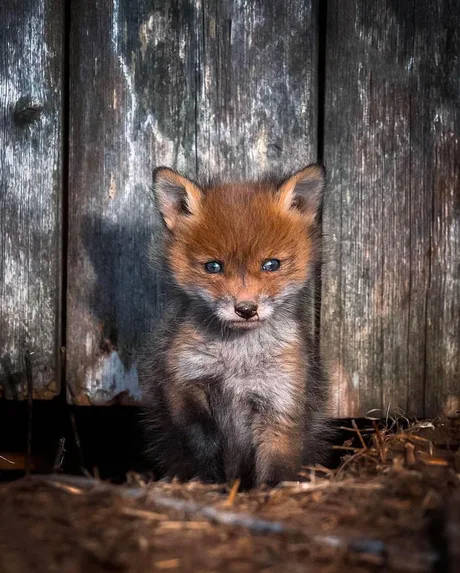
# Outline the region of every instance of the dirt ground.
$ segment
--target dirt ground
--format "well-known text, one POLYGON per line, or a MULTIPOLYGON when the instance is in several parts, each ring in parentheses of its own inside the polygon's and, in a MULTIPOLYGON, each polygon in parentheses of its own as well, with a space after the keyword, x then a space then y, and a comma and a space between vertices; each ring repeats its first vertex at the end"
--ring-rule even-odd
POLYGON ((284 483, 272 489, 237 492, 238 484, 216 485, 146 482, 142 475, 129 475, 126 485, 118 486, 92 478, 62 475, 33 476, 0 485, 0 569, 2 573, 44 572, 85 573, 109 571, 132 572, 158 571, 209 572, 359 572, 380 571, 423 572, 460 570, 460 419, 411 423, 403 429, 397 423, 370 422, 359 431, 355 423, 347 429, 351 437, 341 446, 334 447, 345 454, 338 469, 304 468, 297 482, 284 483))

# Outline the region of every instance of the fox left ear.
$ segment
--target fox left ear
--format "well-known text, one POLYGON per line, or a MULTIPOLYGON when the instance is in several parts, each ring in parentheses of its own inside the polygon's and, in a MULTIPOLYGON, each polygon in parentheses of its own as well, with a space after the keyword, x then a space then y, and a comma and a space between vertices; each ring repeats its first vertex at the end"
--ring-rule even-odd
POLYGON ((297 172, 283 182, 278 189, 278 194, 281 205, 287 210, 292 209, 296 209, 309 218, 314 219, 320 207, 322 199, 325 180, 324 169, 321 165, 313 164, 297 172))
POLYGON ((194 183, 173 170, 166 167, 159 167, 154 170, 153 177, 153 190, 157 199, 159 209, 167 227, 171 231, 173 231, 180 218, 189 215, 195 215, 199 210, 202 197, 202 192, 198 186, 194 183))

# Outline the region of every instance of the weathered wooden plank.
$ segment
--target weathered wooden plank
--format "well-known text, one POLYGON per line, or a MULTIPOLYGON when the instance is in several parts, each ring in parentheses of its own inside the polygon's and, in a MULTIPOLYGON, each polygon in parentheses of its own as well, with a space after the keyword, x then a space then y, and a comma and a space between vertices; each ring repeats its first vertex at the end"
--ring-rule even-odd
POLYGON ((31 354, 35 398, 50 398, 59 391, 57 356, 59 340, 59 312, 61 243, 60 236, 60 196, 62 188, 62 87, 64 6, 56 0, 34 0, 8 1, 1 2, 0 11, 1 30, 0 39, 0 196, 0 395, 9 398, 24 398, 26 392, 24 355, 28 350, 31 354))
POLYGON ((458 172, 458 100, 459 89, 458 55, 458 23, 460 11, 459 1, 370 3, 363 0, 328 1, 326 71, 325 158, 330 180, 329 194, 324 213, 324 230, 329 242, 329 253, 322 299, 322 347, 330 356, 337 416, 363 415, 370 408, 391 409, 419 415, 439 413, 439 400, 435 397, 459 392, 459 352, 460 348, 458 268, 460 235, 453 197, 458 201, 458 183, 455 179, 455 164, 458 172))
POLYGON ((106 403, 111 400, 132 401, 140 397, 134 354, 158 307, 160 293, 155 270, 150 268, 146 260, 147 246, 157 223, 149 194, 152 170, 155 165, 165 163, 183 169, 195 169, 195 14, 187 1, 165 2, 114 0, 95 3, 89 0, 72 7, 71 73, 70 197, 68 290, 67 377, 70 393, 76 403, 106 403))
POLYGON ((134 352, 150 321, 154 321, 162 293, 155 271, 148 268, 145 260, 146 246, 158 223, 147 196, 153 167, 162 164, 172 165, 192 176, 210 172, 252 175, 263 168, 298 167, 314 159, 316 136, 315 102, 316 42, 315 17, 309 2, 293 1, 285 3, 257 2, 146 1, 108 0, 96 3, 87 0, 72 9, 70 216, 67 375, 73 399, 79 403, 105 403, 116 398, 139 399, 134 352))
POLYGON ((423 95, 423 103, 418 111, 419 117, 427 117, 432 120, 417 124, 416 137, 424 157, 419 157, 416 172, 416 185, 426 185, 432 190, 429 282, 427 295, 426 342, 425 416, 433 416, 441 414, 460 415, 460 0, 426 3, 425 14, 416 13, 421 31, 418 48, 426 55, 422 64, 423 74, 416 87, 423 95))
POLYGON ((211 0, 197 4, 202 12, 199 45, 199 81, 197 99, 197 157, 199 170, 245 177, 257 177, 260 173, 296 170, 316 160, 317 128, 317 83, 318 27, 315 2, 299 0, 284 2, 271 2, 239 0, 227 1, 211 0))

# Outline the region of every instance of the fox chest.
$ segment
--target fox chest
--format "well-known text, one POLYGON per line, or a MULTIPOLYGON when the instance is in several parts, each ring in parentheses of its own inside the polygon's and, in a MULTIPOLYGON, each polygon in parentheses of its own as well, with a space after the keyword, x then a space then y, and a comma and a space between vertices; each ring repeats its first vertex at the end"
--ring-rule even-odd
POLYGON ((173 359, 176 382, 186 384, 200 384, 204 379, 212 384, 219 384, 226 393, 237 400, 245 400, 255 396, 267 401, 278 411, 291 410, 299 400, 306 368, 303 362, 297 333, 293 329, 277 339, 273 334, 265 336, 259 332, 251 333, 241 339, 209 341, 194 339, 184 340, 182 345, 176 346, 173 359))

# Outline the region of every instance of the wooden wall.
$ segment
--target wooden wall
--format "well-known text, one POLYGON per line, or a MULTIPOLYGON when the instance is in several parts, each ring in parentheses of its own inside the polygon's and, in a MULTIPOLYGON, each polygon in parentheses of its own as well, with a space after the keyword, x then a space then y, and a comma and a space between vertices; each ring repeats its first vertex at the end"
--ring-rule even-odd
POLYGON ((0 3, 1 32, 0 37, 0 397, 23 398, 26 392, 25 367, 25 352, 30 353, 33 368, 35 397, 50 398, 59 391, 59 367, 61 256, 61 219, 63 147, 62 83, 63 65, 62 61, 64 13, 62 3, 56 0, 7 0, 0 3))
POLYGON ((70 152, 69 227, 67 380, 73 399, 80 403, 104 403, 114 399, 125 402, 140 397, 134 355, 142 334, 155 319, 165 293, 160 288, 158 278, 145 261, 146 247, 160 224, 149 197, 152 168, 166 164, 193 176, 208 172, 229 173, 235 172, 250 176, 273 167, 295 168, 316 159, 316 109, 317 33, 316 18, 310 3, 300 0, 285 3, 236 1, 232 2, 138 1, 134 12, 130 0, 97 3, 87 0, 76 4, 71 16, 70 152))
POLYGON ((377 408, 430 416, 460 410, 460 186, 460 85, 459 36, 460 2, 441 0, 367 2, 352 0, 329 0, 327 11, 326 86, 324 137, 324 160, 329 172, 329 192, 323 220, 328 247, 328 267, 323 281, 321 346, 330 356, 335 411, 340 417, 377 408))
POLYGON ((326 262, 320 290, 321 347, 328 360, 332 379, 332 411, 335 416, 361 415, 374 408, 424 416, 457 410, 460 391, 459 55, 460 0, 417 1, 315 0, 266 1, 228 0, 78 0, 65 15, 58 0, 4 2, 0 12, 9 32, 0 38, 0 139, 0 208, 0 387, 6 397, 23 397, 24 351, 31 350, 36 396, 46 398, 59 391, 59 345, 65 344, 68 399, 79 404, 132 403, 139 399, 135 353, 143 334, 154 322, 167 294, 154 270, 146 265, 146 248, 160 225, 149 198, 152 168, 162 163, 193 176, 209 172, 253 176, 270 169, 294 170, 321 157, 327 166, 329 184, 323 212, 326 262), (17 101, 25 96, 42 103, 43 110, 24 121, 13 114, 17 101))

